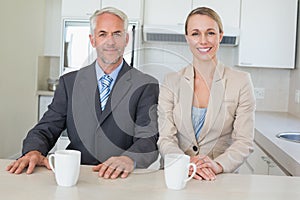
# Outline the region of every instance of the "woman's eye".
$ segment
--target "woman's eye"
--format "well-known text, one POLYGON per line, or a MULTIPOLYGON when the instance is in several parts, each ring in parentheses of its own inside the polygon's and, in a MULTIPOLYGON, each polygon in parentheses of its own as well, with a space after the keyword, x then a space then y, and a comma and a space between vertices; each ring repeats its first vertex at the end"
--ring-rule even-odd
POLYGON ((208 35, 215 35, 215 32, 208 32, 208 35))
POLYGON ((200 34, 196 32, 195 32, 190 35, 194 36, 198 36, 200 34))

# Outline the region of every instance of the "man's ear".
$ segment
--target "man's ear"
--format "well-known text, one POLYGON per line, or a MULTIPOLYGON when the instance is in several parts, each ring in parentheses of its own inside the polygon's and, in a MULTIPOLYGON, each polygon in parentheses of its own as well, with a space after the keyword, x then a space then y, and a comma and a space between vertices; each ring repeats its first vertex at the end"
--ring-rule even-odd
POLYGON ((95 48, 96 46, 94 36, 91 34, 89 34, 89 37, 91 45, 95 48))
POLYGON ((130 34, 126 33, 126 47, 129 41, 129 35, 130 34))

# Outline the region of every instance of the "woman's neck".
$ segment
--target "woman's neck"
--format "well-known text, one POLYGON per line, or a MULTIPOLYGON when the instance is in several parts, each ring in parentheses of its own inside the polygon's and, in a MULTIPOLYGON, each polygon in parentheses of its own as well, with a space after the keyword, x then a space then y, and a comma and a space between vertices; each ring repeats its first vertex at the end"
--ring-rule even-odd
POLYGON ((204 79, 208 81, 208 80, 212 80, 214 75, 215 70, 217 65, 217 61, 213 60, 209 61, 201 61, 195 60, 193 61, 193 65, 195 72, 195 78, 199 78, 204 79))

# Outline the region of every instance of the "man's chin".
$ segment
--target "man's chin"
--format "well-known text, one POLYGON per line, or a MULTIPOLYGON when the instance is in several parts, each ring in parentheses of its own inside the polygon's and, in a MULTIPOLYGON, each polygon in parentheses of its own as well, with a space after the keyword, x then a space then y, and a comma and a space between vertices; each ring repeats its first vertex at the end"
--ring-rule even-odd
POLYGON ((120 56, 119 58, 111 59, 101 59, 104 64, 109 65, 117 64, 121 59, 120 56))

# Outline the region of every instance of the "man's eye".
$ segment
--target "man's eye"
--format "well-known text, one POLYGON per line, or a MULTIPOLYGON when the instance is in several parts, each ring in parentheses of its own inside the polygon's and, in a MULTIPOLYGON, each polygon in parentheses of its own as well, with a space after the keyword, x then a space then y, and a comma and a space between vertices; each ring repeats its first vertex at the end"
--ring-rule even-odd
POLYGON ((103 38, 107 36, 108 35, 104 33, 100 33, 99 36, 99 37, 103 38))
POLYGON ((122 33, 118 33, 120 32, 117 33, 113 33, 113 37, 118 38, 120 38, 122 35, 122 33))

